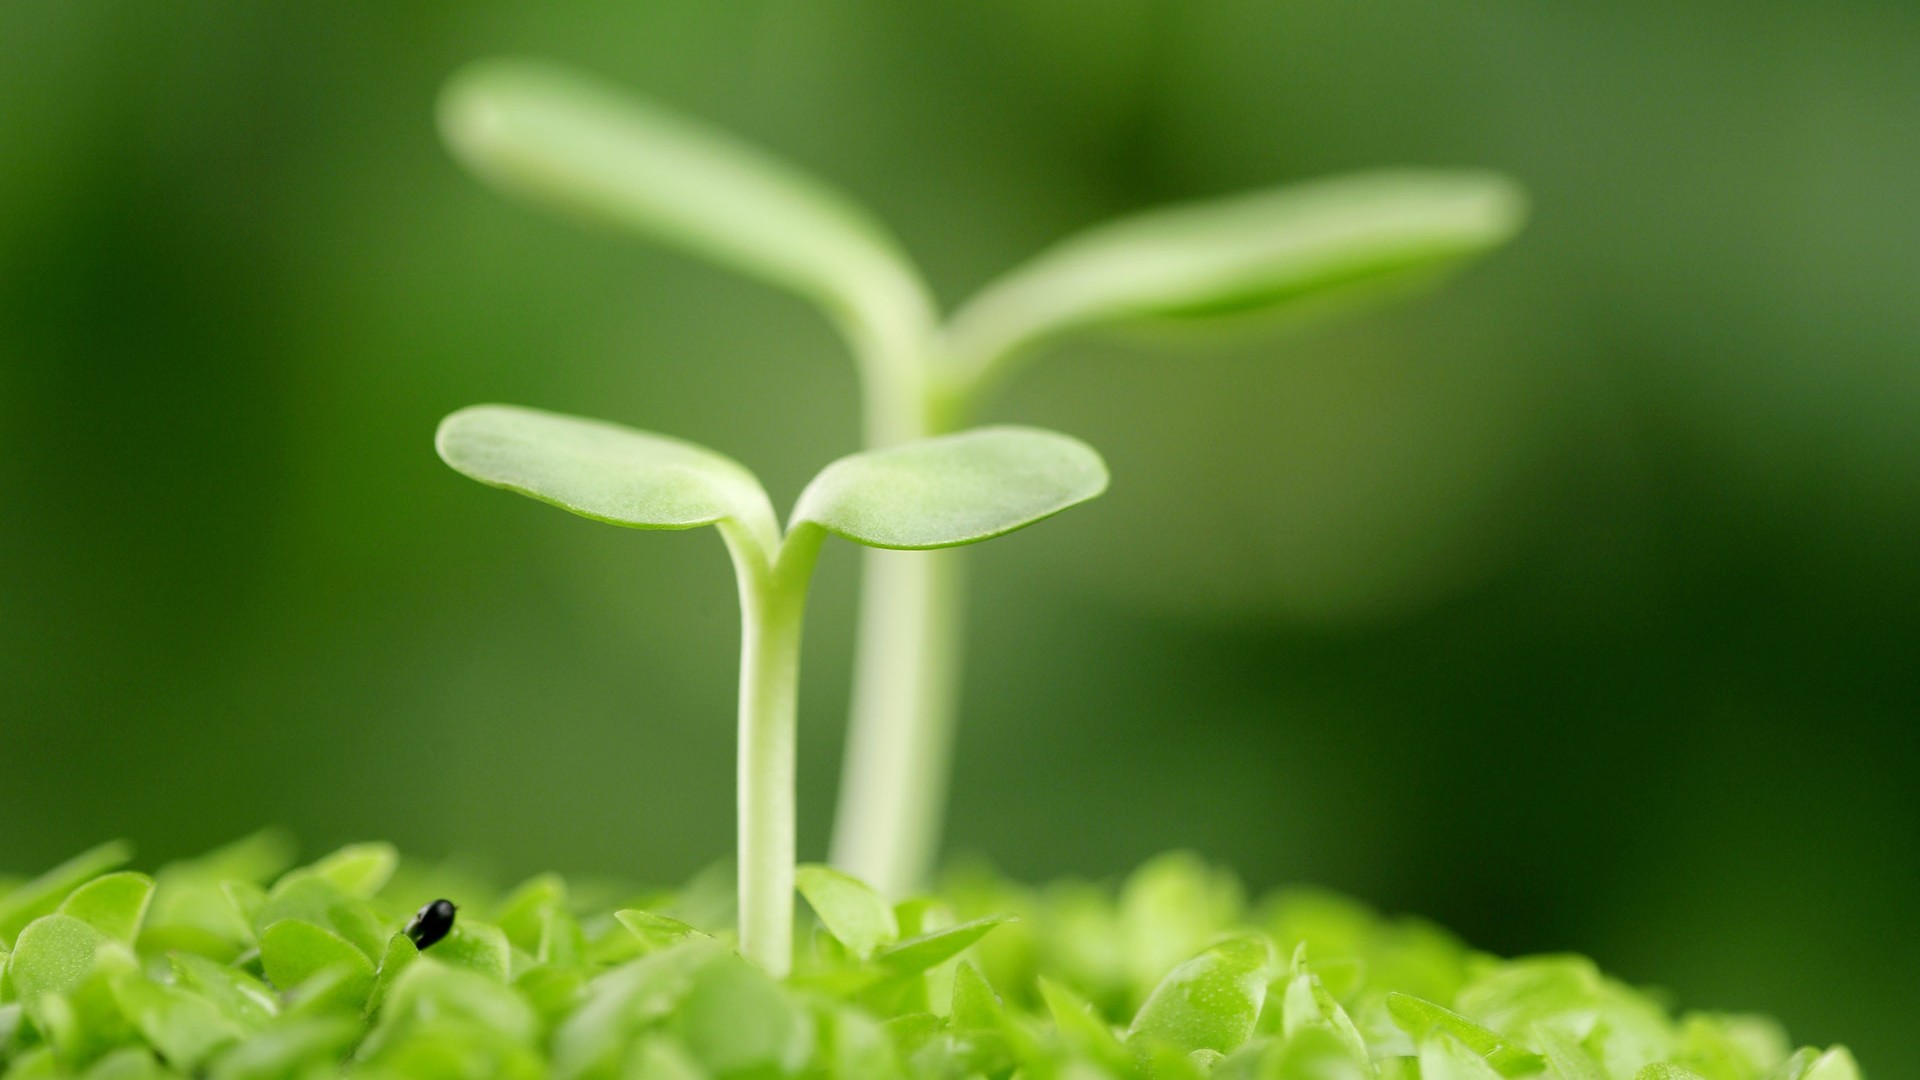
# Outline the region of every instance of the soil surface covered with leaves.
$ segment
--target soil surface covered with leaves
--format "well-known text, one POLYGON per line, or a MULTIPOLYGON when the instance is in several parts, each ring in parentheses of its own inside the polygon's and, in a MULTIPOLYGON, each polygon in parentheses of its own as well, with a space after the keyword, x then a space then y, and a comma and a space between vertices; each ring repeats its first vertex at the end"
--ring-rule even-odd
POLYGON ((0 1074, 11 1077, 146 1077, 695 1078, 1220 1078, 1224 1080, 1854 1080, 1861 1075, 1845 1049, 1797 1049, 1765 1017, 1672 1013, 1657 997, 1611 980, 1578 955, 1501 959, 1476 952, 1430 924, 1386 917, 1327 893, 1285 891, 1251 901, 1231 876, 1179 854, 1151 862, 1116 887, 1066 883, 1034 890, 979 869, 950 873, 938 895, 890 905, 855 880, 817 866, 800 871, 802 932, 793 976, 777 983, 732 950, 733 881, 717 870, 674 890, 649 891, 541 876, 502 894, 450 870, 403 866, 388 844, 355 845, 294 869, 283 841, 264 834, 148 875, 122 870, 129 852, 108 844, 33 879, 0 883, 0 1074), (411 923, 417 909, 443 896, 459 907, 450 932, 411 923))

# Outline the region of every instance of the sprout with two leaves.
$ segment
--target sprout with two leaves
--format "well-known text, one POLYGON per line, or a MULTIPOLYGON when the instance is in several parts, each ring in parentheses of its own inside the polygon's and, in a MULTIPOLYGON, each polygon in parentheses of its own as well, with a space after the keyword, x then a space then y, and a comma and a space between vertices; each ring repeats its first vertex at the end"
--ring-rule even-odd
POLYGON ((750 470, 698 445, 607 423, 512 406, 482 405, 455 412, 441 423, 435 445, 448 465, 478 481, 527 495, 595 520, 637 529, 685 529, 709 525, 718 528, 734 563, 743 620, 738 721, 738 870, 741 952, 778 976, 790 968, 795 859, 795 737, 802 620, 812 571, 822 542, 829 533, 876 549, 923 550, 975 543, 1024 527, 1101 494, 1108 483, 1099 454, 1075 439, 1036 429, 997 426, 844 457, 821 471, 802 492, 784 531, 765 491, 750 470))
MULTIPOLYGON (((943 320, 920 274, 885 227, 854 200, 790 164, 671 110, 563 69, 518 60, 477 63, 451 81, 440 104, 443 135, 458 159, 505 191, 681 249, 802 296, 820 306, 846 339, 861 377, 867 445, 884 446, 961 429, 1020 362, 1057 340, 1091 330, 1153 323, 1212 324, 1247 313, 1297 313, 1401 293, 1436 279, 1512 238, 1524 217, 1524 196, 1505 176, 1474 170, 1390 170, 1358 174, 1150 211, 1093 226, 992 282, 943 320)), ((895 896, 921 885, 937 852, 957 698, 961 620, 958 552, 905 555, 879 549, 866 554, 847 759, 833 841, 835 865, 895 896)))

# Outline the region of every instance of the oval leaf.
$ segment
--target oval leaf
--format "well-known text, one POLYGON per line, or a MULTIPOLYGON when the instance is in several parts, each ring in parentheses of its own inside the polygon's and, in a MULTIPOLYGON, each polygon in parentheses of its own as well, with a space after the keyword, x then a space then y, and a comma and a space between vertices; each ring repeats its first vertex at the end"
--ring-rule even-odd
POLYGON ((77 918, 92 925, 108 936, 131 945, 138 933, 154 891, 154 881, 143 874, 124 870, 99 877, 75 890, 60 906, 59 913, 77 918))
POLYGON ((854 877, 821 865, 809 864, 796 869, 796 886, 830 933, 860 959, 865 960, 878 948, 898 939, 899 928, 892 906, 869 886, 854 877))
POLYGON ((1545 1065, 1543 1059, 1525 1048, 1453 1011, 1415 996, 1396 992, 1387 994, 1388 1011, 1394 1022, 1418 1042, 1423 1042, 1439 1032, 1451 1035, 1467 1048, 1484 1058, 1493 1069, 1505 1076, 1518 1076, 1537 1071, 1545 1065))
POLYGON ((1167 1046, 1186 1054, 1204 1048, 1228 1054, 1251 1036, 1266 996, 1272 963, 1272 948, 1264 938, 1245 936, 1223 940, 1173 969, 1144 1001, 1128 1032, 1128 1043, 1144 1047, 1167 1046))
POLYGON ((348 895, 364 899, 374 896, 390 879, 398 865, 398 851, 386 841, 346 845, 310 866, 312 872, 331 882, 348 895))
POLYGON ((89 880, 116 869, 131 858, 132 848, 125 841, 113 841, 90 849, 0 896, 0 944, 11 943, 26 925, 41 916, 52 913, 69 893, 89 880))
POLYGON ((1264 309, 1455 264, 1507 241, 1521 227, 1525 199, 1515 184, 1501 176, 1480 172, 1392 171, 1337 178, 1150 211, 1105 224, 1068 239, 984 290, 953 318, 952 350, 964 367, 982 368, 1043 338, 1089 325, 1150 318, 1185 318, 1264 309))
POLYGON ((929 549, 973 543, 1022 528, 1099 495, 1106 489, 1109 474, 1099 454, 1082 442, 1060 434, 1029 428, 995 426, 847 456, 826 467, 804 490, 794 512, 794 524, 813 523, 847 539, 878 548, 929 549))
POLYGON ((922 284, 885 230, 850 199, 783 162, 708 127, 593 80, 555 67, 520 61, 490 61, 471 67, 451 80, 441 99, 440 120, 443 136, 457 157, 486 179, 509 192, 622 227, 796 292, 881 334, 897 330, 903 318, 924 325, 931 307, 922 284))
POLYGON ((480 482, 525 494, 595 520, 641 529, 685 529, 734 519, 771 541, 774 516, 763 489, 749 471, 726 457, 690 443, 605 422, 513 406, 483 405, 457 411, 441 422, 435 441, 441 457, 454 469, 480 482))
POLYGON ((19 998, 31 1005, 41 994, 70 992, 92 971, 97 953, 112 946, 113 939, 91 924, 68 915, 54 914, 37 919, 22 931, 9 960, 8 975, 19 998))

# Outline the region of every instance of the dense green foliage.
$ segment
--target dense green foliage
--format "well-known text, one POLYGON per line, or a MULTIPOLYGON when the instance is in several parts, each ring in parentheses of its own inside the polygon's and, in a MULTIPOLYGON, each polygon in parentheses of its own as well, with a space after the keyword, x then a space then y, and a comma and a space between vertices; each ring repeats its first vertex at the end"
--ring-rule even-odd
POLYGON ((119 870, 129 852, 110 844, 0 893, 0 937, 8 948, 0 1010, 0 1057, 6 1077, 311 1077, 462 1077, 1175 1078, 1238 1080, 1855 1080, 1860 1074, 1846 1050, 1795 1050, 1766 1018, 1691 1014, 1675 1019, 1657 998, 1604 977, 1581 956, 1494 959, 1417 920, 1385 919, 1344 898, 1295 890, 1249 902, 1232 877, 1179 854, 1153 861, 1116 889, 1073 883, 1028 890, 977 868, 950 874, 940 895, 889 905, 858 881, 822 867, 803 868, 798 884, 819 923, 783 983, 769 978, 730 948, 733 890, 724 873, 707 873, 678 890, 649 891, 542 876, 496 896, 451 871, 403 867, 388 844, 355 845, 293 870, 285 843, 263 834, 148 876, 119 870), (450 936, 419 951, 402 931, 413 908, 444 893, 463 907, 450 936))

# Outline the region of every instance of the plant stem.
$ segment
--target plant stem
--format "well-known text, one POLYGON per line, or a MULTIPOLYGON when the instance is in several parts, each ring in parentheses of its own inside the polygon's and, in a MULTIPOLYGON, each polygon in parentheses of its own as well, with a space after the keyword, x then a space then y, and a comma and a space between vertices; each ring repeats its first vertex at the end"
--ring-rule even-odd
POLYGON ((721 526, 735 565, 742 615, 738 732, 738 891, 740 951, 778 979, 791 970, 796 831, 795 756, 799 652, 808 584, 823 534, 808 527, 788 537, 769 562, 764 545, 738 526, 724 521, 721 526))
POLYGON ((948 786, 957 701, 962 622, 961 595, 962 553, 958 551, 905 552, 870 550, 865 555, 852 716, 833 837, 832 863, 895 898, 921 886, 936 857, 948 786))
MULTIPOLYGON (((900 552, 871 549, 864 554, 852 705, 830 856, 831 864, 896 899, 923 885, 937 858, 949 784, 964 626, 960 582, 964 565, 961 551, 900 552)), ((875 448, 962 428, 971 388, 942 378, 943 370, 930 362, 930 338, 905 347, 903 342, 869 342, 862 362, 866 443, 875 448)))

